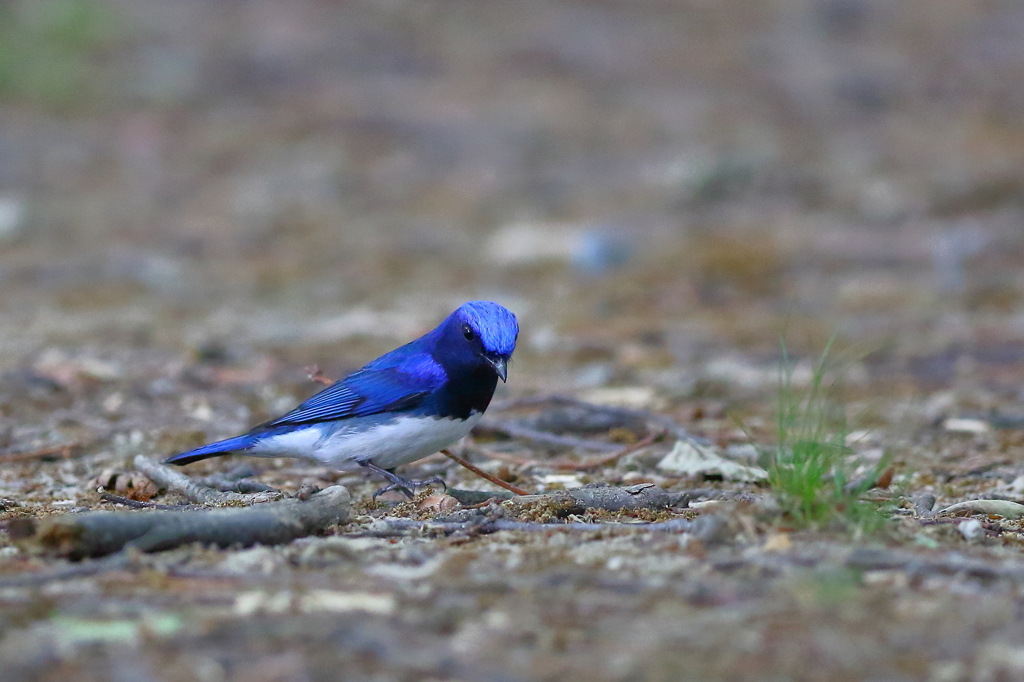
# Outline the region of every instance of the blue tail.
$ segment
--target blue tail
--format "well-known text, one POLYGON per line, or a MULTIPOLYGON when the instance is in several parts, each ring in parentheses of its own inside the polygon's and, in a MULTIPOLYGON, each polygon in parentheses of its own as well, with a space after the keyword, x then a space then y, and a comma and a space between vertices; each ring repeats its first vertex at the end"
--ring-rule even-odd
POLYGON ((219 441, 170 457, 163 462, 167 464, 183 465, 240 450, 244 450, 255 444, 258 439, 252 434, 243 435, 219 441))

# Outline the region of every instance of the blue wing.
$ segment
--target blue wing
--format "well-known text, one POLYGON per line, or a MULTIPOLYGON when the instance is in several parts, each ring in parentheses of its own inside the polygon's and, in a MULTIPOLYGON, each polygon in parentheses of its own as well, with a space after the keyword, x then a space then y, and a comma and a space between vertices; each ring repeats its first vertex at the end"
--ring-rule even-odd
POLYGON ((428 353, 410 353, 411 349, 403 347, 382 357, 310 398, 288 413, 257 427, 254 432, 277 426, 305 424, 378 414, 383 412, 412 410, 442 385, 446 378, 444 371, 428 353))

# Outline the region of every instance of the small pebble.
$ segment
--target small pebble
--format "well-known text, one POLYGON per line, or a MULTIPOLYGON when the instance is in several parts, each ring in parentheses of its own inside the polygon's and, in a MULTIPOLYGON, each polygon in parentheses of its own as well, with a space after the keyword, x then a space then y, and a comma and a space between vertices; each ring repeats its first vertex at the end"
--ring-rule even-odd
POLYGON ((789 534, 785 533, 774 533, 769 535, 763 547, 763 551, 768 552, 784 552, 792 549, 792 543, 789 534))
POLYGON ((321 490, 318 486, 308 483, 304 483, 296 493, 296 498, 301 501, 305 501, 321 490))
POLYGON ((954 433, 975 434, 983 434, 989 431, 989 426, 987 422, 978 419, 960 418, 948 418, 943 423, 943 427, 946 431, 954 433))
POLYGON ((425 497, 417 503, 417 508, 421 511, 427 511, 437 513, 444 513, 456 509, 459 505, 458 500, 451 495, 443 494, 435 494, 425 497))
POLYGON ((0 242, 13 241, 22 234, 26 224, 27 206, 22 198, 11 196, 0 196, 0 242))
POLYGON ((913 497, 912 500, 916 514, 920 516, 926 515, 932 511, 936 502, 936 496, 930 493, 921 493, 913 497))
POLYGON ((968 542, 973 542, 984 536, 985 532, 981 522, 975 519, 967 519, 960 522, 957 527, 958 530, 968 542))

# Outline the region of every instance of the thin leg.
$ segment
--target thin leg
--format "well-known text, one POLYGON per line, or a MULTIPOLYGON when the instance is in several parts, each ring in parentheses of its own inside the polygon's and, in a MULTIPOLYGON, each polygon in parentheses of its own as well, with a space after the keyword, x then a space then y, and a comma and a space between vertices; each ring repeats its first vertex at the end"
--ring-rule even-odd
POLYGON ((394 490, 400 491, 411 499, 414 497, 412 490, 425 487, 434 484, 440 484, 447 490, 446 483, 438 476, 423 480, 406 479, 399 476, 391 470, 384 469, 375 465, 368 461, 366 462, 359 462, 361 466, 377 474, 390 482, 390 485, 384 487, 376 491, 373 496, 374 499, 383 493, 394 490))

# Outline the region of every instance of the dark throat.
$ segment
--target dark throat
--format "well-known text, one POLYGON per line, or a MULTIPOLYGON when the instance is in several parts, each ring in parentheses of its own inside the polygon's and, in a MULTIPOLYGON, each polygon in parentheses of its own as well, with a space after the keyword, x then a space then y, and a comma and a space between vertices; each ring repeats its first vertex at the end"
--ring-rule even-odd
POLYGON ((489 405, 496 387, 498 377, 490 367, 473 367, 450 372, 446 385, 439 393, 439 411, 443 414, 459 419, 466 419, 474 412, 483 412, 489 405))

